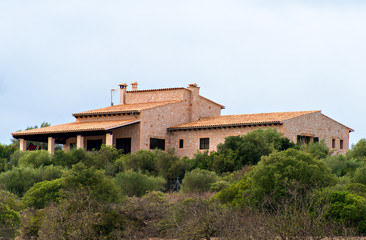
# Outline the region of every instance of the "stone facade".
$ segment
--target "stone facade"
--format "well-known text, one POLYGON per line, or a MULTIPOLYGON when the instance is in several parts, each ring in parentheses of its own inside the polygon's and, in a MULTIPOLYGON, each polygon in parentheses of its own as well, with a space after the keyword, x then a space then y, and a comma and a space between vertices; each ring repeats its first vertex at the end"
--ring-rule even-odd
POLYGON ((271 127, 281 132, 293 142, 301 141, 308 142, 323 139, 330 149, 343 154, 349 147, 349 133, 353 130, 324 115, 319 111, 294 112, 221 116, 221 110, 223 106, 199 95, 199 87, 195 84, 191 84, 186 88, 179 88, 144 90, 137 90, 137 83, 133 83, 132 91, 127 90, 128 84, 120 84, 120 104, 118 105, 74 114, 76 121, 72 123, 13 133, 14 138, 21 139, 21 150, 26 150, 26 140, 48 141, 52 145, 56 143, 63 144, 65 149, 69 149, 73 146, 86 149, 97 148, 104 144, 122 148, 128 152, 135 152, 142 149, 147 150, 157 146, 164 149, 175 148, 177 155, 191 157, 198 151, 215 151, 218 144, 224 142, 225 137, 245 134, 256 129, 271 127))

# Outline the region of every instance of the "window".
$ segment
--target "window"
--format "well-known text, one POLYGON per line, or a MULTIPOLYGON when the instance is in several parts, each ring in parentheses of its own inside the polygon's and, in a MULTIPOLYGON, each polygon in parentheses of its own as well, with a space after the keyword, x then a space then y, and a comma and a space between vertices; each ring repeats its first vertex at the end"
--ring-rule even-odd
POLYGON ((343 149, 344 145, 343 147, 343 140, 340 140, 340 149, 343 149))
POLYGON ((209 149, 209 138, 200 138, 200 149, 209 149))
POLYGON ((117 138, 116 141, 116 148, 120 150, 123 150, 123 154, 126 154, 131 153, 131 138, 117 138))
POLYGON ((319 137, 314 137, 313 140, 314 143, 318 143, 319 141, 319 137))
POLYGON ((335 148, 335 139, 332 139, 332 148, 335 148))
POLYGON ((308 136, 297 135, 297 144, 301 145, 304 144, 309 144, 311 139, 311 138, 312 137, 308 136))
POLYGON ((165 139, 151 138, 150 139, 150 149, 153 150, 157 148, 163 150, 165 150, 165 139))
POLYGON ((179 139, 179 148, 183 148, 184 146, 184 140, 183 139, 179 139))
POLYGON ((87 151, 99 151, 101 148, 102 143, 102 139, 97 139, 99 140, 87 140, 87 151))

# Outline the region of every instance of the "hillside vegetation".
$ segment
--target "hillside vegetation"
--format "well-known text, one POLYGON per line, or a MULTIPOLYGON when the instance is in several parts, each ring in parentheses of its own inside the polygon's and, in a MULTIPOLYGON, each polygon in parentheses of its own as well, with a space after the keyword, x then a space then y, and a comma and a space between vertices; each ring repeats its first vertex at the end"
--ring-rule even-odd
POLYGON ((357 236, 366 235, 366 140, 362 139, 344 155, 334 155, 323 142, 300 146, 296 145, 273 129, 260 129, 242 136, 228 137, 218 148, 216 152, 197 152, 193 158, 175 156, 174 149, 147 151, 143 150, 125 155, 113 147, 102 146, 101 150, 88 152, 78 149, 67 151, 57 150, 53 156, 44 150, 19 152, 15 142, 9 145, 0 145, 0 239, 37 239, 41 240, 60 239, 144 239, 152 238, 177 239, 210 239, 214 237, 230 239, 311 239, 332 238, 338 236, 357 236))

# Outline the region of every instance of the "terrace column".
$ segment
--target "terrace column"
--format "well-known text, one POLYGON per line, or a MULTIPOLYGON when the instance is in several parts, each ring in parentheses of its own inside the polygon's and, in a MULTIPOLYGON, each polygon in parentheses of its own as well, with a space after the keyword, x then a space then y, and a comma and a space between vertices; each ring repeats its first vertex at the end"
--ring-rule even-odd
POLYGON ((53 137, 49 137, 48 140, 48 150, 50 154, 54 154, 55 150, 55 139, 53 137))
POLYGON ((111 146, 112 148, 113 144, 113 134, 111 133, 106 133, 106 146, 111 146))
POLYGON ((77 135, 77 149, 84 149, 84 137, 80 135, 77 135))
POLYGON ((68 149, 68 145, 67 144, 63 144, 63 149, 62 147, 63 151, 67 151, 68 149))
POLYGON ((20 139, 20 151, 25 152, 26 151, 27 141, 23 139, 20 139))

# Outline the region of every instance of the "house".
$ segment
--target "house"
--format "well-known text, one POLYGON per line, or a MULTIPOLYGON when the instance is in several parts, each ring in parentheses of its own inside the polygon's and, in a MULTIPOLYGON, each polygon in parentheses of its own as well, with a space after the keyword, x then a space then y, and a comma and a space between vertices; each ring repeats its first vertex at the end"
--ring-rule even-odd
POLYGON ((12 133, 13 137, 20 140, 20 151, 26 151, 27 141, 48 142, 49 153, 53 153, 55 143, 64 145, 62 149, 66 150, 74 147, 88 150, 99 149, 104 144, 121 149, 126 153, 158 148, 164 150, 174 147, 178 156, 191 156, 198 151, 206 150, 213 151, 219 143, 224 142, 225 137, 241 135, 260 128, 275 128, 295 143, 305 143, 316 142, 323 138, 329 148, 343 154, 349 147, 349 133, 354 130, 326 116, 319 111, 308 111, 229 115, 221 115, 221 110, 225 107, 199 94, 199 87, 195 84, 191 84, 186 88, 174 88, 141 90, 137 89, 138 84, 134 82, 131 90, 127 91, 128 84, 120 84, 120 104, 103 108, 72 114, 76 118, 75 122, 12 133))

